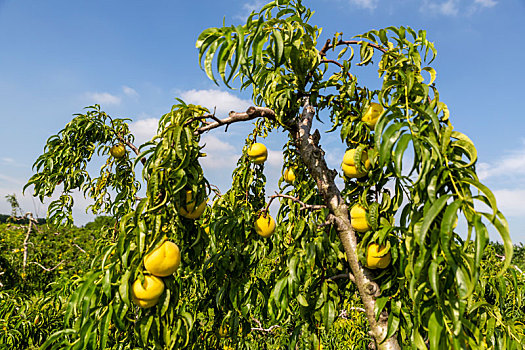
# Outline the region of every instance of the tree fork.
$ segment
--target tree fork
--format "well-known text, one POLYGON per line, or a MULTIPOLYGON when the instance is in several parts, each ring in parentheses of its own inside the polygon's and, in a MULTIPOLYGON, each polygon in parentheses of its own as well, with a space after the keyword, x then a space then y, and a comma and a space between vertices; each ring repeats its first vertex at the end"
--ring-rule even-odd
POLYGON ((301 157, 317 184, 318 190, 328 207, 334 214, 337 233, 342 243, 357 286, 364 305, 368 321, 371 329, 370 333, 378 350, 391 350, 400 348, 395 335, 382 342, 387 333, 388 313, 384 312, 380 316, 379 320, 376 320, 374 309, 377 297, 380 293, 379 287, 373 280, 369 270, 360 265, 356 252, 357 248, 357 240, 348 216, 348 208, 341 196, 340 192, 336 186, 334 180, 337 173, 333 170, 329 169, 324 158, 324 153, 318 144, 319 140, 319 132, 310 133, 315 112, 314 108, 307 101, 303 104, 303 109, 295 136, 301 157))

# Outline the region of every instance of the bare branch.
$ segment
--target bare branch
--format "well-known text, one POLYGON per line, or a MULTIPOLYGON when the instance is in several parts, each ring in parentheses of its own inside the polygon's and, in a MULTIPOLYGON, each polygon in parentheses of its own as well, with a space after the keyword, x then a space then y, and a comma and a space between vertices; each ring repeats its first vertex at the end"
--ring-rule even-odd
MULTIPOLYGON (((323 47, 320 51, 319 54, 323 57, 325 56, 329 49, 342 45, 356 45, 360 44, 365 41, 361 40, 346 40, 348 41, 340 40, 334 44, 331 43, 331 39, 328 39, 325 43, 323 47)), ((374 48, 386 54, 387 50, 381 46, 373 43, 367 42, 369 46, 374 48)))
MULTIPOLYGON (((201 134, 205 132, 218 127, 224 125, 228 126, 233 123, 238 122, 251 120, 259 117, 266 118, 273 120, 276 116, 274 111, 268 108, 264 107, 255 107, 251 106, 253 107, 249 107, 247 111, 242 113, 233 112, 233 111, 229 113, 229 116, 223 119, 212 118, 216 121, 196 129, 194 134, 201 134)), ((212 115, 207 116, 211 118, 212 115)))
POLYGON ((65 262, 65 260, 62 260, 62 261, 55 266, 56 267, 51 268, 47 268, 40 264, 36 262, 30 262, 30 265, 31 263, 36 265, 40 267, 46 271, 49 272, 54 270, 59 267, 59 266, 65 262))
MULTIPOLYGON (((338 66, 342 69, 345 67, 340 63, 334 60, 328 59, 323 59, 319 62, 322 63, 330 63, 334 64, 338 66)), ((347 75, 350 79, 354 79, 354 77, 348 72, 347 71, 347 75)))
POLYGON ((288 195, 276 193, 275 195, 269 196, 270 200, 267 206, 267 208, 268 208, 272 200, 276 198, 285 198, 290 199, 294 202, 298 203, 301 205, 300 209, 303 210, 318 210, 328 208, 324 205, 313 205, 307 204, 298 199, 299 198, 288 195))
MULTIPOLYGON (((338 317, 344 319, 348 319, 349 317, 348 313, 346 309, 342 309, 338 316, 338 317)), ((364 313, 366 313, 366 311, 364 308, 358 307, 351 307, 347 310, 352 311, 356 311, 364 313)))
POLYGON ((26 217, 29 221, 28 229, 23 243, 23 275, 25 280, 27 262, 28 252, 29 237, 33 226, 33 224, 37 224, 37 220, 33 219, 33 215, 31 212, 27 212, 24 216, 25 219, 26 217))
POLYGON ((273 325, 266 329, 261 327, 259 327, 251 328, 252 331, 257 331, 268 332, 272 332, 274 329, 282 327, 278 325, 273 325))
MULTIPOLYGON (((127 140, 122 136, 120 132, 115 132, 115 134, 117 138, 121 143, 126 144, 129 148, 133 150, 133 151, 137 156, 140 153, 137 147, 132 143, 128 140, 127 140)), ((146 160, 144 157, 139 160, 141 161, 144 166, 146 162, 146 160)))
POLYGON ((87 252, 78 245, 75 243, 73 243, 73 247, 74 246, 79 249, 79 250, 85 254, 87 254, 87 252))
POLYGON ((355 277, 349 272, 345 273, 344 273, 332 276, 333 277, 328 278, 328 280, 333 281, 340 279, 350 279, 351 281, 355 283, 355 277))

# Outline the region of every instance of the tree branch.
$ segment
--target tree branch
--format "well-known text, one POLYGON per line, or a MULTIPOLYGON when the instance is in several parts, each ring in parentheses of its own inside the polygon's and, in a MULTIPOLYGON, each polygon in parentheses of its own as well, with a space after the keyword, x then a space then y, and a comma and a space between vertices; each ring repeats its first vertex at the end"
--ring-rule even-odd
POLYGON ((282 327, 278 325, 273 325, 266 329, 261 327, 259 327, 251 328, 252 331, 257 331, 268 332, 272 332, 274 329, 282 327))
MULTIPOLYGON (((216 119, 216 121, 196 129, 194 134, 201 134, 207 131, 214 129, 223 125, 228 126, 233 123, 238 122, 251 120, 260 117, 269 119, 274 120, 276 116, 274 111, 268 108, 264 107, 252 107, 254 106, 248 108, 247 112, 238 113, 233 111, 229 113, 229 116, 223 119, 216 119)), ((211 114, 206 116, 211 117, 211 114)))
POLYGON ((64 260, 62 260, 62 261, 58 263, 55 267, 51 268, 47 268, 40 264, 36 262, 29 262, 36 265, 40 267, 45 270, 45 271, 50 272, 54 270, 66 261, 64 260))
POLYGON ((355 278, 351 273, 347 272, 348 273, 344 273, 332 276, 333 277, 328 278, 328 280, 333 281, 340 279, 349 279, 353 282, 355 283, 355 278))
POLYGON ((395 335, 383 341, 387 333, 387 322, 382 318, 376 321, 375 310, 376 297, 380 292, 379 287, 373 281, 372 272, 360 265, 357 254, 357 240, 348 215, 349 211, 347 206, 335 184, 336 171, 328 168, 323 151, 319 145, 319 132, 311 133, 312 124, 315 114, 315 110, 305 98, 302 114, 298 122, 298 130, 294 135, 302 161, 308 168, 309 172, 316 182, 319 193, 333 215, 334 224, 345 251, 348 261, 362 300, 370 326, 372 336, 378 349, 400 349, 395 335))
POLYGON ((73 247, 74 246, 79 249, 79 250, 85 254, 87 254, 87 252, 78 245, 75 243, 73 243, 73 247))
POLYGON ((28 249, 29 238, 32 228, 33 224, 36 224, 37 222, 38 221, 33 218, 33 214, 31 212, 27 212, 24 216, 24 218, 27 218, 29 222, 28 227, 28 228, 23 244, 23 272, 24 280, 26 275, 26 270, 28 253, 28 249))
POLYGON ((275 198, 285 198, 290 199, 294 202, 298 203, 301 205, 300 210, 318 210, 328 208, 324 205, 313 205, 307 204, 299 200, 299 198, 288 195, 282 194, 275 192, 277 194, 270 196, 269 195, 270 200, 265 210, 267 211, 267 209, 271 203, 275 198))
MULTIPOLYGON (((121 132, 117 132, 116 135, 118 140, 122 143, 126 144, 129 148, 133 150, 133 151, 137 156, 140 153, 137 147, 132 143, 124 138, 120 133, 121 132)), ((141 161, 144 166, 146 162, 146 160, 144 157, 139 160, 141 161)))
MULTIPOLYGON (((344 45, 355 45, 359 44, 365 41, 361 40, 346 40, 348 41, 340 40, 334 44, 332 44, 331 39, 327 39, 323 47, 320 51, 319 53, 322 57, 326 56, 326 54, 328 50, 337 46, 344 45)), ((370 46, 386 54, 387 50, 381 46, 373 43, 367 42, 369 47, 370 46)))

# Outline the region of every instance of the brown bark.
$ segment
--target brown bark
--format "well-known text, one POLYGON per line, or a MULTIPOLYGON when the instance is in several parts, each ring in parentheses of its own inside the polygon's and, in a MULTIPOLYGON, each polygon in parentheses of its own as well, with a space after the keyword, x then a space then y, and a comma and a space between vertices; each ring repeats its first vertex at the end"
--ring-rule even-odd
POLYGON ((357 255, 357 242, 355 233, 350 223, 347 206, 342 198, 334 180, 337 174, 335 170, 329 169, 324 158, 324 153, 318 143, 320 138, 317 130, 311 135, 312 122, 315 112, 314 108, 306 102, 298 125, 298 129, 295 136, 301 157, 315 181, 320 194, 335 217, 335 226, 344 249, 364 306, 371 329, 370 333, 376 344, 376 349, 400 349, 395 335, 381 343, 386 336, 388 315, 385 311, 376 321, 374 310, 376 299, 380 292, 378 285, 374 282, 369 270, 365 268, 359 263, 357 255))
POLYGON ((216 128, 223 125, 227 125, 231 124, 235 122, 246 121, 254 119, 260 117, 271 119, 275 119, 275 115, 274 111, 268 108, 262 107, 255 107, 251 106, 253 107, 249 107, 247 111, 243 113, 230 112, 228 117, 222 119, 212 118, 217 121, 208 124, 199 128, 194 132, 197 134, 201 134, 206 131, 216 128))

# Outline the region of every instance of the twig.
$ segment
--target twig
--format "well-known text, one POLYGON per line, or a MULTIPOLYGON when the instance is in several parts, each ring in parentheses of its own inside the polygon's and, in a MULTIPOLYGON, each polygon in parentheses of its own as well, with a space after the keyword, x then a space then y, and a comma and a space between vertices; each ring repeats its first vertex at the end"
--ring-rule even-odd
MULTIPOLYGON (((223 119, 213 118, 216 121, 196 129, 194 134, 200 134, 218 127, 224 125, 228 126, 233 123, 238 122, 251 120, 260 117, 267 118, 272 120, 276 117, 274 111, 268 108, 264 107, 255 107, 251 106, 253 107, 249 107, 247 111, 242 113, 232 112, 229 113, 229 116, 223 119)), ((208 115, 208 117, 212 118, 212 115, 208 115)))
POLYGON ((79 250, 85 254, 87 254, 87 252, 75 243, 73 243, 73 247, 74 246, 79 249, 79 250))
POLYGON ((344 279, 348 278, 349 279, 353 282, 355 283, 355 277, 349 272, 345 273, 344 273, 333 276, 329 278, 328 279, 328 280, 333 281, 340 279, 344 279))
MULTIPOLYGON (((349 317, 348 313, 346 309, 342 309, 338 316, 339 318, 348 319, 349 317)), ((351 307, 347 310, 352 311, 356 311, 364 313, 367 311, 363 308, 359 307, 351 307)))
MULTIPOLYGON (((331 39, 327 39, 323 47, 320 51, 319 53, 322 57, 326 56, 326 54, 328 50, 337 46, 344 45, 355 45, 359 44, 363 42, 363 40, 349 40, 345 41, 341 40, 334 44, 331 43, 331 39)), ((384 53, 388 52, 387 51, 386 49, 378 45, 373 43, 367 42, 369 47, 370 46, 384 53)))
POLYGON ((29 262, 36 265, 37 265, 46 271, 49 272, 54 270, 59 266, 65 262, 65 260, 62 260, 62 261, 55 266, 56 267, 51 268, 47 268, 40 264, 36 262, 29 262))
MULTIPOLYGON (((338 66, 342 69, 345 67, 340 63, 334 60, 328 59, 323 59, 319 62, 322 63, 332 63, 338 66)), ((351 79, 355 78, 349 73, 351 72, 347 72, 347 76, 351 79)))
POLYGON ((257 323, 259 327, 263 327, 262 324, 258 319, 253 318, 251 319, 257 323))
POLYGON ((271 202, 276 198, 285 198, 290 199, 294 202, 298 203, 301 205, 300 210, 318 210, 328 208, 324 205, 313 205, 307 204, 298 199, 299 198, 288 195, 280 194, 276 192, 276 194, 271 196, 269 196, 270 200, 265 210, 266 212, 271 202))
POLYGON ((222 195, 219 188, 215 185, 210 184, 210 190, 214 192, 218 197, 221 197, 222 195))
MULTIPOLYGON (((140 152, 136 146, 128 140, 124 139, 124 137, 119 133, 121 132, 115 132, 115 136, 116 135, 118 140, 126 145, 133 150, 136 155, 139 155, 140 152)), ((143 157, 139 160, 141 161, 144 166, 146 162, 146 159, 143 157)))
POLYGON ((505 261, 505 256, 503 255, 495 254, 496 257, 503 261, 504 259, 505 261))
POLYGON ((23 244, 23 275, 25 280, 26 272, 27 259, 28 253, 28 249, 29 237, 32 229, 33 223, 37 223, 37 222, 33 217, 32 213, 31 212, 27 212, 24 216, 24 218, 27 218, 29 222, 28 228, 23 244))
POLYGON ((273 325, 266 329, 262 327, 259 327, 251 328, 252 331, 257 331, 268 332, 272 332, 274 329, 282 327, 278 325, 273 325))

